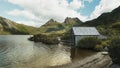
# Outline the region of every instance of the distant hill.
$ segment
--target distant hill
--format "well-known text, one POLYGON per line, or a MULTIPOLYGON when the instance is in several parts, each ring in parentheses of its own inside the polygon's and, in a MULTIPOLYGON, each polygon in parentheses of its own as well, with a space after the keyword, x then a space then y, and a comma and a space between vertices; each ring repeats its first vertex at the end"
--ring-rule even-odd
POLYGON ((0 18, 0 34, 34 34, 32 32, 36 31, 36 28, 31 26, 27 26, 22 24, 19 24, 15 22, 5 18, 1 17, 0 18))
POLYGON ((47 24, 42 25, 39 29, 40 31, 38 32, 43 33, 47 33, 59 31, 63 30, 65 28, 63 24, 56 21, 52 19, 51 19, 47 22, 45 23, 47 24))
POLYGON ((62 22, 58 22, 52 19, 51 19, 39 28, 37 28, 30 26, 25 25, 16 23, 16 22, 10 20, 3 17, 0 17, 0 34, 32 34, 47 33, 57 33, 61 34, 65 32, 73 26, 75 26, 81 23, 83 23, 77 18, 73 18, 67 17, 63 23, 62 22))
POLYGON ((52 19, 51 19, 39 28, 39 33, 64 33, 65 32, 73 26, 78 26, 76 25, 83 23, 77 18, 73 18, 67 17, 64 22, 58 22, 52 19))

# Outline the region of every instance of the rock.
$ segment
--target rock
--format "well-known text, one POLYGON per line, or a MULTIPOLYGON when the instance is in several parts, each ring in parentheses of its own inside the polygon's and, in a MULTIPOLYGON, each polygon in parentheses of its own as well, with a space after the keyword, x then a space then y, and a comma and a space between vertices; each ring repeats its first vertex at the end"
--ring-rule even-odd
POLYGON ((78 18, 73 18, 67 17, 64 22, 65 24, 70 25, 74 25, 82 23, 78 18))

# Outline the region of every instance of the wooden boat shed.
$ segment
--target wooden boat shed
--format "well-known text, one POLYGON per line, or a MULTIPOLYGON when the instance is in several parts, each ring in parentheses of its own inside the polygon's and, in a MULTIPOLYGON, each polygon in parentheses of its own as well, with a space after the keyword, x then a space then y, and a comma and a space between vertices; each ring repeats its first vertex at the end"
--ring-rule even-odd
POLYGON ((100 37, 100 33, 98 31, 95 27, 73 27, 72 30, 73 30, 72 33, 74 40, 74 45, 77 46, 78 41, 83 38, 88 37, 100 37))

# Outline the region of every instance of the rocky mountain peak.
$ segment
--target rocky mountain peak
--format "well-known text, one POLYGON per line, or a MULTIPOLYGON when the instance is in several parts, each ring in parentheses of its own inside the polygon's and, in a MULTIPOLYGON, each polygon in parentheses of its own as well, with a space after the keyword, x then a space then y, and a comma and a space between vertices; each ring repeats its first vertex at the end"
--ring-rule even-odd
POLYGON ((56 22, 54 19, 50 19, 47 23, 56 22))
POLYGON ((50 26, 58 24, 58 22, 53 19, 51 19, 42 26, 50 26))
POLYGON ((81 22, 77 17, 75 18, 67 17, 64 22, 66 24, 71 25, 79 23, 81 23, 81 22))

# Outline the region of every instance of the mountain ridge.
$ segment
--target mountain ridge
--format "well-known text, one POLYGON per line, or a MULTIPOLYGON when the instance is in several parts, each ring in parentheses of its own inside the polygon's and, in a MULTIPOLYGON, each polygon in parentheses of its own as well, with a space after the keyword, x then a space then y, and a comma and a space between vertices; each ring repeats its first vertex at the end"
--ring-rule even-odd
POLYGON ((34 27, 21 24, 19 24, 6 18, 4 18, 0 16, 0 34, 32 34, 31 31, 31 30, 35 30, 37 28, 34 28, 34 27))
POLYGON ((116 22, 120 21, 120 6, 110 12, 105 13, 101 14, 98 18, 88 21, 82 24, 81 26, 87 25, 88 26, 94 26, 105 25, 109 25, 115 22, 116 22))
POLYGON ((57 32, 61 33, 59 32, 63 33, 70 28, 77 25, 82 23, 82 21, 81 21, 77 18, 65 17, 67 18, 63 21, 65 22, 58 22, 53 19, 51 19, 48 21, 43 25, 39 28, 39 32, 44 33, 51 33, 55 32, 56 34, 57 32))
POLYGON ((111 12, 101 14, 98 18, 85 22, 83 22, 76 17, 75 18, 67 17, 66 18, 64 21, 65 22, 58 22, 53 19, 51 19, 45 23, 45 24, 38 28, 37 28, 30 26, 25 25, 16 23, 16 22, 10 20, 2 17, 0 15, 0 34, 32 34, 47 33, 63 33, 69 30, 70 29, 72 28, 70 27, 77 26, 88 26, 101 27, 102 25, 102 29, 104 26, 104 29, 108 27, 105 26, 113 27, 109 25, 115 25, 117 21, 118 26, 119 25, 120 19, 120 5, 119 7, 115 9, 111 12))

